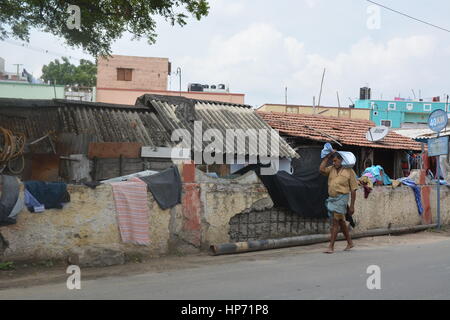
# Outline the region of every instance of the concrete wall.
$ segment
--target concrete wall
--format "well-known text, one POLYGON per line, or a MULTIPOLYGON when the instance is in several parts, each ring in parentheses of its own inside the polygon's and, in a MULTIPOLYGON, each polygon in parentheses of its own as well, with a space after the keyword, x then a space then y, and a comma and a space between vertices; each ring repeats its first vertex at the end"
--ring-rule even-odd
POLYGON ((113 89, 99 86, 97 89, 96 102, 134 105, 137 98, 145 94, 167 95, 172 96, 181 96, 194 99, 224 102, 240 104, 245 104, 245 94, 221 93, 191 92, 187 92, 156 90, 121 89, 113 89))
POLYGON ((64 258, 73 248, 88 246, 104 246, 119 249, 128 252, 143 252, 152 255, 168 253, 170 210, 161 210, 149 193, 149 205, 150 213, 149 219, 149 231, 151 244, 144 249, 140 246, 121 243, 113 199, 112 189, 111 185, 102 185, 93 190, 84 186, 71 186, 67 187, 72 200, 62 210, 50 209, 42 213, 30 213, 25 209, 20 213, 16 224, 0 228, 0 232, 9 243, 9 247, 4 251, 3 260, 18 260, 64 258))
POLYGON ((257 201, 264 198, 271 203, 265 188, 259 182, 255 174, 251 173, 237 179, 231 180, 209 178, 203 172, 196 170, 194 165, 188 165, 180 168, 183 179, 182 203, 170 209, 161 210, 153 198, 152 194, 148 192, 149 218, 149 234, 151 243, 148 247, 121 243, 111 185, 101 185, 94 189, 83 186, 68 185, 71 201, 62 209, 49 209, 42 213, 29 213, 27 209, 22 210, 15 225, 0 227, 0 235, 10 244, 2 254, 0 242, 0 260, 54 259, 67 257, 71 251, 80 247, 106 247, 130 253, 137 253, 153 256, 179 252, 190 253, 196 252, 212 243, 229 241, 229 220, 235 215, 249 208, 257 201))
MULTIPOLYGON (((252 171, 236 179, 214 179, 195 169, 193 164, 180 166, 183 182, 182 203, 168 210, 161 210, 149 192, 149 232, 151 243, 148 247, 121 243, 113 199, 112 188, 108 185, 102 185, 93 190, 83 186, 68 186, 72 201, 62 210, 52 209, 38 214, 30 213, 25 209, 21 212, 15 225, 0 227, 0 234, 10 245, 2 253, 0 242, 0 260, 19 260, 65 258, 71 250, 82 247, 99 246, 116 249, 128 253, 137 253, 153 256, 179 252, 194 253, 213 244, 247 240, 251 239, 328 232, 328 224, 327 220, 317 221, 292 217, 292 213, 272 208, 273 204, 266 190, 252 171), (246 226, 236 227, 239 223, 246 226)), ((418 214, 417 207, 412 189, 408 187, 375 187, 368 199, 364 199, 363 191, 358 189, 355 218, 357 222, 356 231, 399 226, 412 226, 436 221, 436 193, 433 186, 422 186, 422 198, 425 211, 421 218, 418 214)), ((441 223, 450 225, 450 188, 444 186, 441 191, 441 223)))
MULTIPOLYGON (((437 219, 436 209, 437 203, 436 199, 437 195, 435 186, 421 186, 422 204, 424 208, 424 212, 422 216, 418 215, 418 210, 412 188, 405 186, 394 188, 390 187, 375 187, 367 199, 364 199, 363 191, 358 189, 354 217, 357 221, 358 225, 355 231, 362 231, 379 228, 397 227, 436 223, 437 219)), ((450 224, 450 188, 446 187, 441 187, 441 224, 450 224)))
POLYGON ((65 87, 63 86, 56 86, 40 84, 32 84, 25 82, 26 83, 10 82, 12 83, 6 81, 2 82, 0 80, 0 97, 5 98, 12 98, 35 99, 53 99, 55 98, 62 99, 66 98, 64 93, 65 87))

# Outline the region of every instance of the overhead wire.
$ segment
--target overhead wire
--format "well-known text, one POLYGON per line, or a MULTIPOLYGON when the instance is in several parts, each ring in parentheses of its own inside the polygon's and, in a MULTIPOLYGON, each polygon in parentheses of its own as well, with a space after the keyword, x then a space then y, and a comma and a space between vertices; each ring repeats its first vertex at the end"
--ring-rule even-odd
POLYGON ((79 61, 83 59, 83 58, 74 57, 74 56, 68 54, 64 54, 53 51, 47 49, 41 48, 31 45, 28 43, 22 43, 18 42, 8 39, 0 39, 0 41, 2 41, 9 44, 24 48, 38 52, 44 54, 60 57, 66 57, 70 59, 68 60, 75 60, 79 61))
POLYGON ((371 0, 365 0, 368 2, 383 8, 401 15, 414 20, 430 26, 450 33, 450 30, 436 25, 420 19, 414 17, 410 15, 394 9, 384 5, 371 0))

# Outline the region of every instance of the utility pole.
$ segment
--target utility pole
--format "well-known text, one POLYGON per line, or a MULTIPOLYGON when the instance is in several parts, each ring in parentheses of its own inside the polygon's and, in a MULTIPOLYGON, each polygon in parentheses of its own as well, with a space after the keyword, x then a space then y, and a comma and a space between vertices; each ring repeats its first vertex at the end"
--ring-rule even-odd
POLYGON ((319 97, 318 101, 318 105, 320 108, 321 97, 323 85, 325 74, 326 69, 324 68, 322 79, 321 84, 319 97))
MULTIPOLYGON (((341 106, 339 96, 339 94, 337 90, 337 94, 338 108, 338 118, 340 118, 340 112, 341 106)), ((350 113, 351 116, 351 110, 349 111, 350 113)))
POLYGON ((23 65, 24 64, 12 64, 17 66, 17 75, 19 78, 19 67, 23 65))
POLYGON ((285 103, 286 107, 288 103, 288 97, 287 99, 288 95, 288 87, 285 87, 285 103))
POLYGON ((181 97, 181 84, 182 80, 181 75, 182 77, 181 72, 181 67, 178 67, 177 70, 176 74, 179 75, 179 93, 181 97))
POLYGON ((316 114, 316 109, 315 100, 315 96, 313 96, 313 114, 316 114))

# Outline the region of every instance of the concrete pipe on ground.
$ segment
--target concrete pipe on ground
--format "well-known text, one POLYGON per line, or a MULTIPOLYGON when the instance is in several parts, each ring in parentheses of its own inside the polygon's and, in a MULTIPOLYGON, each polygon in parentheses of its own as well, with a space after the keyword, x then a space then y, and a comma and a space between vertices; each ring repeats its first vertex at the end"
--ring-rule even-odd
MULTIPOLYGON (((313 244, 327 242, 331 239, 329 234, 317 234, 315 235, 308 235, 276 239, 258 240, 234 243, 228 243, 216 245, 211 245, 209 251, 211 255, 219 255, 241 253, 246 252, 266 250, 280 248, 313 244)), ((375 229, 353 234, 351 235, 353 239, 367 237, 379 236, 391 234, 399 234, 419 232, 428 229, 435 228, 438 224, 431 224, 429 225, 422 225, 410 227, 402 227, 386 229, 375 229)), ((339 235, 337 240, 341 240, 345 239, 343 235, 339 235)))

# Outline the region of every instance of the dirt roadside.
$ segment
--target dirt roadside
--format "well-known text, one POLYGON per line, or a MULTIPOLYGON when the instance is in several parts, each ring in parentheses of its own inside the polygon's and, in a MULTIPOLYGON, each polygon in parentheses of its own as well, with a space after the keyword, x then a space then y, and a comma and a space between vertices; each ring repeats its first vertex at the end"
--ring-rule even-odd
MULTIPOLYGON (((207 265, 225 264, 241 261, 249 261, 273 259, 283 256, 322 252, 326 247, 326 243, 312 245, 246 253, 220 256, 211 256, 206 253, 182 256, 167 256, 143 259, 136 259, 123 265, 99 268, 85 268, 81 270, 83 280, 89 280, 104 277, 131 275, 146 273, 159 273, 183 269, 195 268, 207 265)), ((69 275, 66 273, 67 263, 51 261, 46 261, 38 263, 20 263, 14 264, 14 270, 0 270, 0 290, 16 287, 28 287, 59 282, 65 283, 69 275)), ((363 238, 354 240, 355 244, 354 250, 367 250, 394 245, 417 245, 450 240, 450 227, 440 231, 432 230, 411 234, 395 236, 386 236, 363 238)), ((336 245, 336 255, 345 248, 345 242, 339 241, 336 245)))

